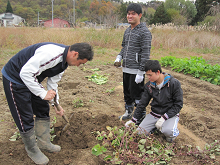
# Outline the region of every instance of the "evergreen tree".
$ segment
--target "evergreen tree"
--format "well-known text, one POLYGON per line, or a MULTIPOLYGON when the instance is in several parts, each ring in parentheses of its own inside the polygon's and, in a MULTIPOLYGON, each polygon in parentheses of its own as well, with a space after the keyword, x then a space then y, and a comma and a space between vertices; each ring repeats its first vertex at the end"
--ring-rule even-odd
POLYGON ((153 18, 150 22, 150 24, 154 24, 159 23, 165 24, 172 21, 171 20, 171 19, 167 13, 164 6, 164 3, 162 3, 156 10, 156 11, 153 18))
POLYGON ((166 11, 171 10, 175 11, 173 10, 179 11, 179 14, 177 15, 176 16, 174 14, 173 17, 175 16, 177 18, 178 16, 179 18, 179 15, 184 16, 181 18, 185 17, 187 19, 187 23, 191 23, 192 19, 194 18, 197 13, 197 10, 195 4, 193 3, 189 0, 166 0, 164 4, 165 8, 166 11))
POLYGON ((191 23, 192 25, 196 25, 198 22, 202 22, 204 19, 211 6, 211 2, 212 4, 213 0, 196 0, 195 5, 196 5, 197 13, 195 17, 194 18, 191 23))
POLYGON ((117 8, 117 13, 119 16, 119 18, 123 21, 121 22, 127 23, 127 14, 126 10, 128 5, 126 4, 128 3, 123 3, 122 1, 121 5, 117 8))
POLYGON ((9 1, 9 0, 8 1, 6 11, 6 13, 13 13, 13 10, 9 1))

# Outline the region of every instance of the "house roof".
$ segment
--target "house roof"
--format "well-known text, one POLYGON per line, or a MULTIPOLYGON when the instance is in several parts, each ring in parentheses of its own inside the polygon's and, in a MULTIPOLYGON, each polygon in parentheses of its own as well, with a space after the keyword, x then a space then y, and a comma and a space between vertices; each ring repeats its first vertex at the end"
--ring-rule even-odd
POLYGON ((8 15, 6 14, 12 14, 12 17, 16 17, 14 16, 19 17, 23 19, 25 19, 13 13, 1 13, 0 15, 0 19, 6 15, 4 14, 8 15))

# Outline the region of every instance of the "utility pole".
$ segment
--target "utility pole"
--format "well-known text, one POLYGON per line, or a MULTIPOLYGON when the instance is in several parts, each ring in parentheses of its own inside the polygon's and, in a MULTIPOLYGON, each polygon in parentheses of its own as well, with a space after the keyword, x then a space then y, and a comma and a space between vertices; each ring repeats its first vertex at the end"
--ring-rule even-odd
POLYGON ((38 27, 39 25, 39 10, 38 12, 38 27))
POLYGON ((116 16, 116 30, 117 28, 117 14, 116 16))
POLYGON ((54 26, 53 21, 53 1, 55 0, 51 0, 52 2, 52 28, 54 26))
POLYGON ((73 0, 73 23, 75 26, 75 0, 73 0))

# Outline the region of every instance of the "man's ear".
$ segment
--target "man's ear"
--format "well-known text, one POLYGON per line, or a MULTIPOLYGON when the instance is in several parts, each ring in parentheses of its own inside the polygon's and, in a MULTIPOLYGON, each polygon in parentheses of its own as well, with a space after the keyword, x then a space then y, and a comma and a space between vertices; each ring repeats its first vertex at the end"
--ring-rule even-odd
POLYGON ((140 13, 139 16, 140 19, 142 17, 142 13, 140 13))
POLYGON ((72 53, 73 57, 77 56, 78 58, 79 53, 75 51, 72 51, 72 53))

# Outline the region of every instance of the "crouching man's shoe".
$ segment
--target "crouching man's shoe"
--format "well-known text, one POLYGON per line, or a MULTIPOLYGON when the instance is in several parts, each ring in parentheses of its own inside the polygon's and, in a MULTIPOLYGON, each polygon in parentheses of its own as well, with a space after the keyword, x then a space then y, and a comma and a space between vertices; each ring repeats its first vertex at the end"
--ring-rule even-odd
POLYGON ((119 119, 123 118, 122 119, 122 120, 131 119, 132 118, 132 114, 134 109, 134 105, 132 103, 131 105, 125 104, 125 113, 121 116, 119 116, 119 119))
POLYGON ((169 138, 171 137, 166 137, 166 141, 170 143, 173 143, 176 138, 177 137, 169 138))

